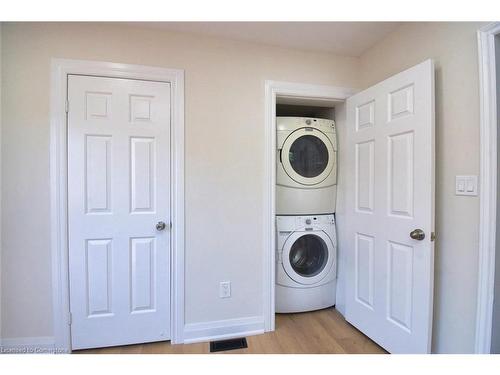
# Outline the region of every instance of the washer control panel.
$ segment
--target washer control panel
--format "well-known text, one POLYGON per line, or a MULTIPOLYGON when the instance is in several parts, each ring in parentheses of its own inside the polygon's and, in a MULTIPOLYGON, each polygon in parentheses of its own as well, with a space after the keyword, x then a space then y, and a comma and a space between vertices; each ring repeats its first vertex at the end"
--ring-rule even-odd
POLYGON ((295 216, 277 216, 277 226, 278 234, 280 235, 304 228, 311 230, 316 227, 321 226, 335 225, 335 218, 333 214, 328 214, 326 215, 295 216))
POLYGON ((296 228, 305 227, 312 227, 316 225, 323 225, 334 224, 335 222, 334 215, 317 215, 313 216, 301 216, 295 217, 295 224, 296 228))

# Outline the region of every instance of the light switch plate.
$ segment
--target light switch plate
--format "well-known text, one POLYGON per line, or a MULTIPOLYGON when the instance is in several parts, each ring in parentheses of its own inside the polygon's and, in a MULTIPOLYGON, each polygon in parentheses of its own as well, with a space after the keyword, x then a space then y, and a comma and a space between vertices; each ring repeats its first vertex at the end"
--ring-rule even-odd
POLYGON ((231 297, 231 285, 230 281, 222 281, 224 282, 220 282, 219 293, 219 297, 222 298, 227 298, 231 297))
POLYGON ((474 175, 463 175, 461 176, 456 176, 456 195, 477 196, 478 194, 478 176, 474 175))

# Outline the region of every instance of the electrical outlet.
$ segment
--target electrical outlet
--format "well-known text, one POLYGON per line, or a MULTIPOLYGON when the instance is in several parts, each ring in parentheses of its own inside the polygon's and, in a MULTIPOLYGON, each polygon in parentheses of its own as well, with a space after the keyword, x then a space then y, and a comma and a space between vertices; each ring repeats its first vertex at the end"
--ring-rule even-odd
POLYGON ((225 282, 220 282, 219 295, 220 298, 229 298, 231 295, 231 285, 230 281, 223 281, 225 282))

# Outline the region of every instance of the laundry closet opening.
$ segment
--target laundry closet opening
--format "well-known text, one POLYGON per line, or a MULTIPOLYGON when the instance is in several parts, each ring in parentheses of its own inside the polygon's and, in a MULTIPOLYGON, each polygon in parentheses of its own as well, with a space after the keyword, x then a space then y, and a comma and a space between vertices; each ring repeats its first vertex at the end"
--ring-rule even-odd
POLYGON ((266 220, 268 248, 264 255, 268 257, 269 293, 265 293, 266 330, 274 330, 276 313, 302 312, 334 307, 350 324, 391 353, 430 353, 432 332, 434 229, 434 68, 432 60, 427 60, 362 91, 338 87, 266 81, 267 172, 269 184, 268 213, 266 220))
POLYGON ((276 95, 275 118, 276 146, 275 171, 276 175, 275 194, 276 214, 273 218, 276 230, 274 303, 275 313, 290 313, 314 311, 320 309, 336 307, 344 315, 344 288, 342 264, 343 258, 340 249, 342 236, 338 234, 342 227, 342 214, 338 215, 338 208, 342 209, 342 170, 340 166, 345 118, 345 100, 339 99, 282 95, 276 95))

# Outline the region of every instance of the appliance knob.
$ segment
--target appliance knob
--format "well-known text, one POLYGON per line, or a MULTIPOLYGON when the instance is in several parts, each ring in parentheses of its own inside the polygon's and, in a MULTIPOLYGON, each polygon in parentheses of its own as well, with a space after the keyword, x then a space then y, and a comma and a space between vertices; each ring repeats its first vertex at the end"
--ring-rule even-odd
POLYGON ((306 221, 305 221, 307 225, 310 225, 311 223, 311 219, 306 219, 306 221))

